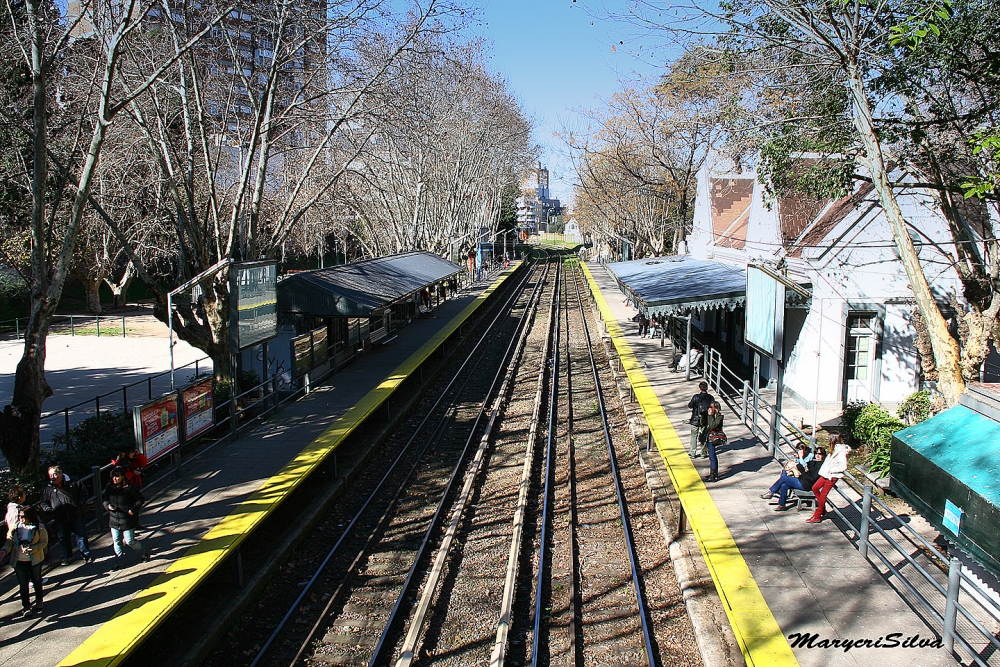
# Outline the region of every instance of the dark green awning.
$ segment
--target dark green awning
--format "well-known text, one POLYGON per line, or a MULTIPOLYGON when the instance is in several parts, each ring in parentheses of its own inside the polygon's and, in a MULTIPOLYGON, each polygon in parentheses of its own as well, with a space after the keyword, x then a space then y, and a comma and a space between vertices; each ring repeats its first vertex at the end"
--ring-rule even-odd
POLYGON ((370 317, 373 313, 399 302, 405 301, 424 288, 456 275, 462 270, 458 266, 430 252, 414 252, 377 258, 311 271, 292 274, 279 281, 277 287, 279 312, 300 314, 318 317, 370 317))

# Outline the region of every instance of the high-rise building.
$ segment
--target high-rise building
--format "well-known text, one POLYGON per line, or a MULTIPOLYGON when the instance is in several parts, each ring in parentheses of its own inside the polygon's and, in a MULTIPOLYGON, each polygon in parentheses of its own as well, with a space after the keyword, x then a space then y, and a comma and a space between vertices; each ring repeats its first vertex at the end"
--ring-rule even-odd
POLYGON ((522 185, 522 196, 517 199, 517 219, 519 227, 531 233, 543 232, 547 231, 548 220, 562 213, 560 200, 549 198, 549 171, 539 163, 537 167, 530 170, 522 185))

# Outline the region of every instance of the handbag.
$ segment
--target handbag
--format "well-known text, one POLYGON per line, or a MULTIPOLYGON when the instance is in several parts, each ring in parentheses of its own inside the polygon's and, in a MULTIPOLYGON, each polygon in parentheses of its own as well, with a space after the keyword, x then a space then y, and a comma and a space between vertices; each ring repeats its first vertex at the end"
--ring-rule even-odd
POLYGON ((727 437, 721 429, 716 429, 708 433, 708 442, 709 442, 717 447, 721 447, 727 444, 727 437))

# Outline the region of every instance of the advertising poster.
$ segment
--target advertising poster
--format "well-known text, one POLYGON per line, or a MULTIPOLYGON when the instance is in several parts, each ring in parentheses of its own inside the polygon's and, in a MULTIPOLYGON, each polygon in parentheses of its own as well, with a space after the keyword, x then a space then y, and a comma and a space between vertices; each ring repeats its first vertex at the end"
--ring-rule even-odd
POLYGON ((326 327, 321 327, 312 331, 312 344, 314 364, 319 364, 325 362, 329 356, 328 351, 328 331, 326 327))
POLYGON ((210 378, 181 390, 181 395, 184 417, 184 431, 186 439, 190 440, 214 427, 213 392, 213 383, 210 378))
POLYGON ((172 393, 161 398, 134 409, 134 421, 138 447, 146 456, 150 463, 176 449, 179 445, 179 436, 177 406, 177 393, 172 393))
POLYGON ((293 338, 291 342, 294 373, 295 377, 300 377, 310 370, 312 363, 312 343, 310 334, 307 333, 300 336, 293 338))

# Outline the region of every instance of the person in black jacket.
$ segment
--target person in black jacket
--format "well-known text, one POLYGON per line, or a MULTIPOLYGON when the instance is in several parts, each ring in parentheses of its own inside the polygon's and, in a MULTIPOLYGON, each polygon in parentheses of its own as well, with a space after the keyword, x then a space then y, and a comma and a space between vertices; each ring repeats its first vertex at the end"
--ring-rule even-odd
POLYGON ((825 450, 821 447, 815 451, 812 459, 804 466, 794 460, 789 460, 777 481, 770 487, 768 491, 759 497, 770 500, 777 492, 779 496, 779 503, 774 511, 784 511, 788 509, 786 502, 789 490, 809 490, 818 478, 820 468, 825 457, 825 450))
POLYGON ((77 547, 85 563, 94 562, 90 552, 83 512, 83 508, 88 499, 87 492, 79 481, 73 480, 61 470, 60 466, 53 466, 48 469, 49 485, 43 489, 40 506, 43 511, 51 514, 54 521, 57 535, 63 549, 62 565, 68 565, 72 557, 71 533, 76 536, 77 547))
POLYGON ((145 551, 141 542, 135 539, 134 531, 138 524, 139 510, 143 502, 141 492, 128 481, 122 468, 116 467, 111 470, 110 481, 104 491, 104 508, 108 511, 109 521, 115 556, 115 563, 112 569, 117 570, 121 568, 121 557, 123 552, 122 541, 135 550, 143 561, 149 560, 149 555, 145 551))
POLYGON ((704 381, 699 383, 699 393, 694 395, 689 402, 688 407, 691 411, 691 417, 689 422, 691 426, 690 445, 689 453, 692 459, 702 456, 701 451, 702 447, 699 438, 700 432, 708 423, 708 412, 710 407, 715 400, 713 396, 708 393, 708 383, 704 381))

